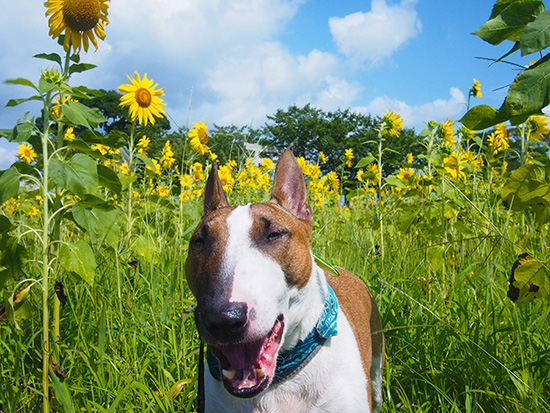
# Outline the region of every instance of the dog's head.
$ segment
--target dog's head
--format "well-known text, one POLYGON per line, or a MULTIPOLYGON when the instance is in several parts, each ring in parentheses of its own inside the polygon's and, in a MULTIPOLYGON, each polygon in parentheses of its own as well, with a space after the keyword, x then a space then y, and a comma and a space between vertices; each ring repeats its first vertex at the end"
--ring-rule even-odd
POLYGON ((186 265, 186 272, 188 283, 197 300, 195 320, 201 338, 208 343, 221 365, 223 383, 228 392, 236 397, 247 398, 256 396, 268 387, 275 374, 276 360, 289 326, 297 324, 289 313, 289 308, 311 276, 313 262, 310 250, 311 238, 311 210, 307 201, 307 189, 301 169, 290 151, 284 150, 276 166, 271 198, 268 202, 235 207, 229 205, 214 163, 205 188, 202 219, 191 237, 186 265))

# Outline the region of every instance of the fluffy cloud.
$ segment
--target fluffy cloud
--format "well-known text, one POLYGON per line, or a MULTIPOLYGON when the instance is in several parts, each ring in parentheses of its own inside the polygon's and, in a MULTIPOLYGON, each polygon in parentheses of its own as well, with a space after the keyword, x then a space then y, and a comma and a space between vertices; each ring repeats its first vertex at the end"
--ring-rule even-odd
POLYGON ((417 129, 422 129, 424 123, 433 120, 439 122, 443 121, 448 117, 455 119, 459 118, 465 112, 466 106, 466 98, 463 92, 457 88, 451 86, 448 99, 437 99, 433 101, 419 105, 410 105, 405 102, 384 96, 375 98, 369 105, 361 107, 356 107, 353 109, 357 112, 381 116, 388 109, 394 110, 400 114, 406 127, 414 127, 417 129))
POLYGON ((263 122, 267 114, 273 113, 279 108, 285 108, 291 104, 304 105, 309 103, 327 110, 350 106, 362 88, 357 84, 349 82, 337 75, 341 64, 337 57, 329 53, 314 50, 306 55, 293 56, 285 46, 278 42, 264 42, 249 50, 246 55, 228 56, 220 61, 212 70, 207 72, 206 86, 216 94, 215 103, 207 103, 198 109, 198 112, 214 114, 223 123, 249 124, 263 122))
POLYGON ((330 31, 339 50, 356 64, 367 61, 373 64, 379 63, 393 54, 395 50, 409 39, 415 37, 421 30, 421 23, 415 9, 416 0, 402 0, 400 4, 390 5, 384 0, 372 0, 371 11, 354 13, 343 17, 332 17, 329 21, 330 31))

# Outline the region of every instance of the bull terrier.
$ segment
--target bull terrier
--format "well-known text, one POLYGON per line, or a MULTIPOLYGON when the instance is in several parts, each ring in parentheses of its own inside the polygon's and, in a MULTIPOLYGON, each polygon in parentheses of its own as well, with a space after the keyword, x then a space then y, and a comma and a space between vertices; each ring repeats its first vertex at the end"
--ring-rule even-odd
POLYGON ((297 161, 289 150, 283 150, 275 170, 271 198, 268 202, 234 206, 229 205, 214 162, 204 191, 203 216, 191 237, 185 270, 189 286, 196 299, 195 320, 199 335, 207 345, 207 371, 204 376, 206 412, 281 412, 285 413, 304 412, 375 412, 380 410, 382 402, 382 375, 384 352, 384 340, 380 315, 372 295, 364 283, 352 273, 342 269, 334 269, 338 274, 329 274, 311 252, 312 221, 305 180, 297 161))

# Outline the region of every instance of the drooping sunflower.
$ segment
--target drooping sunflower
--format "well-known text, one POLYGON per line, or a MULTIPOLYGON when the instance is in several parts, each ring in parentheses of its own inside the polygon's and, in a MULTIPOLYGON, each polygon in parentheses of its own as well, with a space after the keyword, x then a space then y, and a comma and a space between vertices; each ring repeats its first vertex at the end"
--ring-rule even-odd
POLYGON ((64 49, 68 52, 70 45, 77 52, 82 48, 87 52, 91 41, 97 51, 98 46, 96 37, 104 41, 105 37, 105 25, 109 24, 108 16, 108 0, 49 0, 44 2, 44 5, 47 9, 46 16, 50 16, 48 22, 50 28, 49 33, 54 39, 58 37, 64 32, 64 49))
POLYGON ((383 130, 390 135, 395 137, 399 137, 399 132, 403 127, 403 121, 399 114, 389 109, 388 109, 384 115, 382 119, 383 126, 383 130))
POLYGON ((345 149, 345 163, 347 167, 351 167, 352 165, 352 161, 354 156, 353 149, 349 148, 351 149, 345 149))
POLYGON ((534 115, 529 117, 527 124, 529 128, 530 133, 529 138, 532 140, 540 140, 543 136, 548 134, 550 130, 548 127, 548 120, 546 116, 534 115))
POLYGON ((31 145, 30 145, 26 143, 22 143, 18 148, 18 158, 30 164, 37 156, 31 145))
POLYGON ((193 150, 202 154, 200 155, 204 155, 209 149, 207 145, 208 139, 208 135, 206 131, 207 125, 203 122, 197 123, 195 122, 192 129, 188 132, 188 136, 191 137, 190 144, 193 150))
POLYGON ((154 84, 153 80, 147 78, 147 73, 145 73, 142 80, 138 73, 134 71, 135 79, 128 75, 127 76, 131 84, 123 84, 118 87, 119 91, 124 94, 120 99, 120 106, 129 106, 129 110, 130 118, 134 121, 138 117, 138 123, 144 126, 149 122, 154 125, 156 117, 161 117, 165 111, 162 106, 165 106, 160 96, 164 96, 164 88, 157 89, 158 84, 154 84))
POLYGON ((162 156, 159 161, 162 166, 166 169, 170 167, 175 162, 174 153, 171 147, 170 140, 167 140, 163 149, 162 156))

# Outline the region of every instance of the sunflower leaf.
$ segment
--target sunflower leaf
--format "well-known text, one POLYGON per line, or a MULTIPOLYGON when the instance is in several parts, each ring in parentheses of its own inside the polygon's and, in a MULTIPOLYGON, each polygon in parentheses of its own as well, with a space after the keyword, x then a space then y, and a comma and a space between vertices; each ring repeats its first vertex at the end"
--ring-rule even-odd
POLYGON ((61 66, 62 66, 62 60, 60 56, 58 54, 54 53, 47 54, 45 53, 40 53, 33 56, 33 57, 41 59, 43 59, 51 61, 56 62, 61 66))
POLYGON ((79 277, 84 281, 91 285, 93 285, 95 275, 96 265, 95 257, 91 247, 85 240, 79 240, 74 243, 65 243, 61 245, 59 252, 59 262, 62 268, 68 272, 79 277))
POLYGON ((536 52, 544 49, 550 45, 550 10, 546 10, 539 15, 536 20, 528 24, 522 34, 520 41, 522 53, 521 51, 522 56, 536 52))
POLYGON ((542 262, 526 253, 522 253, 514 263, 512 267, 509 283, 509 289, 506 295, 514 302, 519 303, 530 302, 539 299, 546 299, 550 298, 550 273, 546 262, 542 262))
POLYGON ((35 95, 28 98, 25 98, 11 99, 7 102, 6 107, 13 107, 25 102, 30 101, 36 100, 39 101, 41 100, 40 96, 35 95))
POLYGON ((97 192, 98 180, 97 166, 93 159, 86 155, 77 153, 69 161, 63 161, 56 158, 52 159, 50 165, 50 175, 53 180, 59 187, 67 189, 73 193, 82 197, 87 194, 92 194, 97 192))
POLYGON ((90 108, 78 102, 68 100, 62 107, 63 114, 72 125, 79 125, 87 127, 88 129, 92 129, 96 127, 101 123, 106 122, 105 118, 97 108, 90 108))
POLYGON ((2 172, 0 178, 0 204, 13 197, 17 194, 19 187, 19 180, 21 175, 14 165, 8 169, 2 172))
POLYGON ((9 79, 5 80, 5 83, 8 84, 21 85, 30 87, 38 91, 38 90, 37 86, 33 84, 30 80, 23 78, 17 78, 15 79, 9 79))
POLYGON ((93 64, 87 63, 77 63, 79 64, 74 64, 70 65, 69 70, 69 74, 78 73, 80 73, 94 68, 98 66, 93 64))

